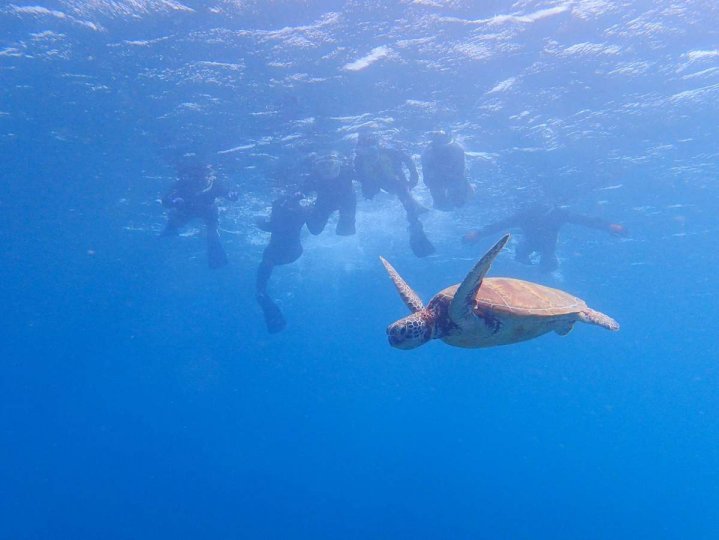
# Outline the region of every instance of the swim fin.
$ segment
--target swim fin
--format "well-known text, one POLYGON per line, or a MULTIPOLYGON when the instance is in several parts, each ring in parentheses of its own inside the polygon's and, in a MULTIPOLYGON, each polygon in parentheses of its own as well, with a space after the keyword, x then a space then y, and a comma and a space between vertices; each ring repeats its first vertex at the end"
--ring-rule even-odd
POLYGON ((218 236, 210 235, 212 236, 208 236, 207 245, 208 266, 212 269, 216 269, 228 264, 228 259, 225 251, 220 241, 218 236))
POLYGON ((286 326, 286 321, 278 306, 265 294, 257 294, 257 300, 262 309, 267 329, 271 333, 277 333, 283 330, 286 326))
POLYGON ((410 246, 413 252, 416 256, 421 258, 433 254, 436 250, 425 234, 420 224, 416 225, 410 226, 410 246))

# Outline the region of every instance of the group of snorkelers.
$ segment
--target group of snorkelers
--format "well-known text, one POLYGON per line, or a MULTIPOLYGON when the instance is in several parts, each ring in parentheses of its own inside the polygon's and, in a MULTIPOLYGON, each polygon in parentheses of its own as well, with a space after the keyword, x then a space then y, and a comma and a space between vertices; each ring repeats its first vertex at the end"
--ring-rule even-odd
MULTIPOLYGON (((270 215, 256 220, 258 228, 271 234, 256 276, 256 298, 262 310, 268 331, 273 334, 284 329, 286 322, 282 312, 268 294, 267 287, 275 266, 293 263, 302 255, 301 232, 305 225, 313 236, 322 233, 332 215, 338 211, 336 234, 346 236, 355 234, 356 195, 353 182, 358 181, 364 198, 372 199, 381 191, 395 195, 404 208, 408 225, 410 248, 417 257, 425 257, 434 253, 435 249, 425 233, 419 217, 428 210, 413 197, 412 190, 418 184, 419 174, 412 158, 400 149, 382 143, 373 132, 363 132, 358 135, 353 166, 344 162, 337 151, 313 155, 309 172, 298 189, 285 194, 273 201, 270 215), (305 198, 314 195, 314 202, 308 206, 303 205, 305 198)), ((540 270, 551 272, 559 266, 555 251, 560 228, 567 223, 603 230, 623 237, 626 233, 624 226, 597 218, 574 213, 556 205, 536 203, 507 218, 466 233, 462 241, 471 245, 487 235, 518 228, 523 234, 514 256, 519 263, 532 264, 532 255, 538 255, 540 270)), ((176 234, 179 228, 193 219, 203 219, 206 225, 208 266, 212 269, 227 265, 227 257, 219 239, 217 198, 236 201, 239 195, 216 178, 208 166, 192 165, 178 169, 177 180, 161 201, 169 211, 165 235, 176 234)), ((474 192, 474 186, 467 180, 464 148, 446 131, 432 132, 429 144, 421 155, 423 180, 430 192, 435 210, 450 211, 464 206, 474 192)))

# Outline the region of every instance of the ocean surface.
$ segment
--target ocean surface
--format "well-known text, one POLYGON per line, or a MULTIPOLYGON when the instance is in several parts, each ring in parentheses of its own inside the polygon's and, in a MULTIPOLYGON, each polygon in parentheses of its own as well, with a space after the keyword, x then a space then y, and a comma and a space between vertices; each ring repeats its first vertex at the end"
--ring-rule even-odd
MULTIPOLYGON (((664 539, 719 539, 719 242, 719 5, 715 1, 523 0, 312 1, 308 0, 20 0, 0 7, 0 539, 664 539), (628 228, 626 238, 567 224, 557 246, 560 269, 548 274, 513 260, 520 233, 497 259, 489 275, 526 279, 566 290, 620 321, 619 333, 581 323, 566 337, 553 334, 496 349, 459 349, 436 340, 408 352, 389 347, 385 327, 408 314, 378 259, 386 256, 424 301, 461 279, 500 235, 463 245, 462 234, 507 216, 526 201, 544 197, 628 228), (432 210, 420 217, 437 253, 418 259, 409 248, 403 208, 389 193, 365 201, 358 188, 357 235, 336 236, 333 218, 321 236, 303 233, 304 254, 296 263, 275 268, 268 290, 288 320, 285 331, 269 334, 255 299, 255 273, 269 236, 254 225, 276 197, 295 188, 309 153, 333 148, 351 163, 358 132, 370 128, 412 156, 418 167, 431 130, 449 129, 466 150, 467 173, 477 192, 465 206, 449 213, 432 210), (230 263, 217 271, 206 267, 203 223, 193 222, 176 238, 161 238, 167 215, 159 200, 175 180, 177 155, 195 155, 240 195, 236 202, 220 200, 220 232, 230 263)), ((431 209, 431 195, 421 180, 414 195, 431 209)))

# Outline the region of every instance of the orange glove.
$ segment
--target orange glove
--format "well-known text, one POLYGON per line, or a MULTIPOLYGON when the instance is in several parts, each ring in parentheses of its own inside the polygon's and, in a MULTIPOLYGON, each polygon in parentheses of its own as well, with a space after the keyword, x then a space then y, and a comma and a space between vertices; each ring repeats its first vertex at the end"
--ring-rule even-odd
POLYGON ((628 232, 627 229, 622 225, 613 223, 609 225, 609 231, 613 234, 617 236, 621 236, 624 237, 628 236, 628 232))
POLYGON ((478 241, 480 237, 480 233, 478 229, 473 229, 464 234, 461 241, 465 244, 472 244, 478 241))

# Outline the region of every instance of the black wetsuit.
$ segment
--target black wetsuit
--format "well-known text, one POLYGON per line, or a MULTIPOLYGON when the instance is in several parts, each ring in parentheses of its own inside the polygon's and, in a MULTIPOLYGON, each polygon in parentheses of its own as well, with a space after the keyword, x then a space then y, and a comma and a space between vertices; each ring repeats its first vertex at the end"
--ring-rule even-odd
POLYGON ((163 206, 169 209, 168 220, 163 235, 168 236, 177 234, 179 229, 193 219, 202 219, 206 225, 208 265, 212 268, 218 268, 227 264, 227 256, 220 242, 218 227, 219 223, 219 213, 215 200, 220 197, 235 199, 235 194, 229 190, 225 184, 212 178, 208 179, 203 177, 192 176, 179 178, 162 199, 163 206))
POLYGON ((306 220, 307 214, 305 209, 299 203, 300 198, 297 194, 280 198, 273 202, 271 214, 269 218, 257 221, 258 228, 271 233, 269 243, 263 253, 263 258, 257 272, 256 285, 256 297, 263 311, 268 330, 272 333, 281 331, 287 325, 280 310, 267 294, 267 286, 275 265, 283 265, 295 262, 303 254, 303 248, 301 244, 301 230, 306 220))
POLYGON ((549 272, 557 269, 559 263, 556 254, 556 249, 559 232, 562 226, 568 223, 605 231, 614 234, 625 234, 624 228, 598 217, 593 217, 571 212, 563 208, 547 205, 534 205, 523 211, 519 212, 508 218, 470 232, 464 238, 471 243, 486 235, 503 232, 513 228, 521 229, 522 237, 516 249, 515 258, 518 262, 525 264, 532 264, 530 255, 537 253, 540 257, 539 266, 542 271, 549 272))
POLYGON ((357 146, 354 164, 355 174, 362 187, 362 192, 366 199, 371 199, 381 190, 396 195, 405 209, 409 224, 410 240, 410 245, 416 256, 421 257, 434 253, 435 249, 424 233, 422 225, 418 217, 422 212, 427 211, 413 197, 410 190, 417 185, 419 176, 413 161, 409 156, 397 149, 381 147, 376 145, 362 146, 357 146), (409 174, 409 179, 405 172, 405 166, 409 174))
POLYGON ((339 211, 339 217, 336 229, 336 235, 355 235, 356 197, 352 182, 353 178, 353 171, 348 167, 342 165, 336 178, 326 178, 317 173, 312 173, 303 186, 303 191, 307 193, 316 192, 316 200, 307 217, 307 226, 312 235, 318 235, 323 231, 329 219, 333 212, 339 211))
POLYGON ((420 212, 420 206, 411 195, 410 190, 417 185, 419 176, 413 161, 409 156, 397 149, 374 146, 357 148, 354 164, 355 172, 358 180, 361 184, 363 196, 370 200, 382 190, 398 196, 409 216, 416 217, 420 212), (409 174, 409 180, 403 168, 406 167, 409 174))
POLYGON ((426 148, 422 155, 422 163, 423 181, 430 190, 435 208, 446 211, 463 206, 471 192, 471 188, 466 178, 465 169, 465 153, 463 147, 454 141, 444 144, 433 142, 426 148))

